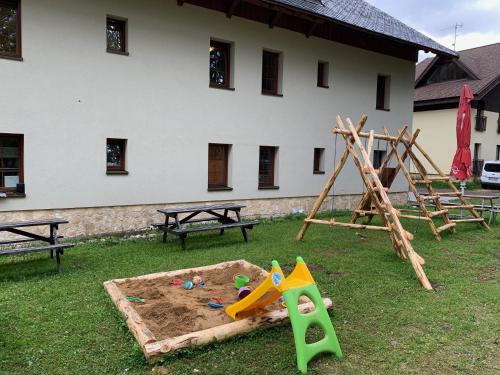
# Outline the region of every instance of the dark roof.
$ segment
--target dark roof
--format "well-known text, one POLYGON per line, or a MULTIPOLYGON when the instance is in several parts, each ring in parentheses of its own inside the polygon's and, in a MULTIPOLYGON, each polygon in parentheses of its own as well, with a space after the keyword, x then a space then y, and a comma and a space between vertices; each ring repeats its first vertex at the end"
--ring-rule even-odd
POLYGON ((425 50, 440 54, 455 56, 455 52, 443 46, 426 36, 377 8, 362 0, 265 0, 269 3, 274 3, 293 8, 340 23, 386 36, 418 47, 425 50))
POLYGON ((416 66, 416 77, 417 87, 415 91, 415 102, 449 99, 459 97, 462 86, 467 83, 476 97, 480 97, 487 93, 491 88, 500 83, 500 43, 459 51, 457 63, 466 70, 470 71, 478 79, 464 79, 453 81, 441 82, 423 86, 418 86, 418 81, 441 57, 429 58, 424 60, 416 66))

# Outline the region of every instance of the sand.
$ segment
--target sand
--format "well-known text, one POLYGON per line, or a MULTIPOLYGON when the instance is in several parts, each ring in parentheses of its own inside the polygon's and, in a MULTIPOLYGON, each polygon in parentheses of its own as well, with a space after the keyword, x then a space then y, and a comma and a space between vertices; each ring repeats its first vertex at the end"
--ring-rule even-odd
MULTIPOLYGON (((223 269, 205 271, 198 273, 207 285, 203 287, 196 287, 191 290, 187 290, 180 286, 171 285, 172 277, 162 277, 150 280, 132 279, 126 280, 117 284, 124 295, 142 298, 146 303, 132 302, 136 310, 147 326, 158 340, 174 337, 232 322, 233 320, 225 313, 224 309, 231 304, 238 301, 237 290, 234 286, 233 278, 234 274, 243 274, 249 276, 251 281, 248 285, 254 290, 264 279, 261 269, 255 266, 246 266, 239 264, 232 264, 223 269), (208 302, 215 297, 221 297, 224 307, 220 309, 214 309, 208 306, 208 302)), ((174 278, 189 282, 196 273, 187 273, 174 278)), ((267 310, 279 309, 278 303, 273 303, 267 310)))

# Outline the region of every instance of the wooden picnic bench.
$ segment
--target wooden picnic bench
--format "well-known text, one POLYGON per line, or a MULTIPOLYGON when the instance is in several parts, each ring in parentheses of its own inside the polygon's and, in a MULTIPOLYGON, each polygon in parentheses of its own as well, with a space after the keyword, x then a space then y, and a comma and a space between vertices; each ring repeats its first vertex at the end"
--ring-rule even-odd
MULTIPOLYGON (((480 213, 482 218, 485 211, 490 213, 488 224, 496 223, 496 217, 500 210, 500 206, 494 204, 494 201, 500 199, 500 195, 494 194, 460 194, 460 196, 466 199, 476 199, 481 200, 481 204, 469 204, 468 207, 472 208, 476 211, 480 213), (485 202, 489 200, 489 205, 485 202)), ((453 209, 453 207, 457 207, 459 209, 463 207, 462 203, 454 201, 458 198, 454 192, 449 192, 449 196, 447 193, 441 193, 443 199, 444 197, 445 199, 444 203, 448 209, 453 209)), ((407 204, 411 206, 418 206, 418 202, 413 199, 409 199, 407 204)), ((431 202, 426 202, 426 206, 435 208, 435 204, 431 202)), ((463 215, 448 215, 451 217, 464 218, 463 215)), ((422 197, 426 197, 423 194, 422 197)))
POLYGON ((496 194, 464 194, 463 197, 468 198, 477 199, 481 199, 481 204, 475 204, 474 206, 476 210, 481 212, 481 216, 483 212, 489 212, 490 214, 489 220, 488 224, 495 223, 496 221, 496 216, 499 211, 500 213, 500 206, 494 204, 494 201, 500 199, 500 195, 496 194), (489 200, 489 205, 484 203, 489 200))
POLYGON ((74 245, 70 243, 59 243, 59 239, 64 238, 58 234, 59 224, 68 224, 68 221, 61 219, 50 219, 46 220, 36 220, 20 222, 4 223, 0 223, 0 232, 7 232, 22 236, 21 238, 18 238, 0 241, 0 256, 4 256, 44 251, 50 251, 50 257, 54 258, 54 251, 56 255, 56 268, 58 273, 60 270, 60 256, 64 254, 64 249, 73 247, 74 245), (49 230, 49 235, 45 236, 28 231, 26 228, 41 226, 47 226, 49 230), (47 245, 20 247, 11 247, 19 244, 32 242, 36 241, 45 242, 47 245), (4 247, 9 245, 9 249, 4 247))
POLYGON ((186 249, 186 238, 189 233, 201 232, 215 230, 219 230, 222 236, 225 229, 240 228, 245 242, 248 242, 247 229, 252 229, 254 225, 258 225, 258 221, 242 221, 240 210, 246 206, 231 203, 220 204, 174 208, 157 210, 166 216, 164 223, 154 225, 163 231, 163 242, 167 241, 168 232, 179 236, 182 248, 186 249), (198 217, 200 214, 206 214, 207 216, 198 217), (199 223, 199 225, 191 226, 192 223, 199 223), (232 212, 235 218, 229 216, 232 212), (181 219, 180 214, 186 214, 181 219))

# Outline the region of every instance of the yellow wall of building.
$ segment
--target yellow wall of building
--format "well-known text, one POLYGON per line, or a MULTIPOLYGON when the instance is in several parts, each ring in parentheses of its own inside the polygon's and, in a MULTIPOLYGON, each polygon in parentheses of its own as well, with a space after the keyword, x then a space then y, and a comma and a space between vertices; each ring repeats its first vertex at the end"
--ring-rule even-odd
MULTIPOLYGON (((422 129, 417 141, 421 145, 437 164, 446 174, 450 173, 452 160, 456 150, 456 137, 455 133, 456 121, 456 109, 441 110, 418 112, 414 112, 413 123, 413 130, 422 129)), ((481 145, 479 158, 485 160, 494 160, 496 157, 496 151, 497 145, 500 145, 500 136, 497 132, 498 113, 485 111, 484 115, 488 117, 486 131, 482 132, 474 130, 475 124, 476 111, 474 108, 472 112, 471 148, 471 155, 474 159, 474 143, 480 143, 481 145)), ((429 173, 434 173, 433 168, 426 162, 424 158, 420 158, 429 173)), ((415 167, 411 165, 412 172, 416 172, 415 167)))

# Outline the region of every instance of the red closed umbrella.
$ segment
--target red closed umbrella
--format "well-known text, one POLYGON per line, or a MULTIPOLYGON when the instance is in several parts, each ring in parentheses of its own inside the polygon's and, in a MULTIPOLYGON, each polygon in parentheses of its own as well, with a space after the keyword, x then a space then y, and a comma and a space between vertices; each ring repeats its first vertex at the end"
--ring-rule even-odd
POLYGON ((471 102, 474 97, 470 88, 466 83, 461 89, 460 100, 457 115, 456 129, 457 149, 452 164, 451 173, 457 180, 464 180, 468 178, 472 175, 472 167, 470 147, 471 135, 471 102))

